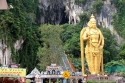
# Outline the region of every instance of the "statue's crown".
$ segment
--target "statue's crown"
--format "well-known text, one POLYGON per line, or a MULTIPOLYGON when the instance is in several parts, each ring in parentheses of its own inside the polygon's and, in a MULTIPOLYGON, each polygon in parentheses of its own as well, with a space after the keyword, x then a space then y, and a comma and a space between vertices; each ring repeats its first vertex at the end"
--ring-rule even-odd
POLYGON ((92 14, 90 18, 91 21, 96 21, 96 20, 93 14, 92 14))
POLYGON ((92 13, 91 18, 95 18, 93 14, 92 13))

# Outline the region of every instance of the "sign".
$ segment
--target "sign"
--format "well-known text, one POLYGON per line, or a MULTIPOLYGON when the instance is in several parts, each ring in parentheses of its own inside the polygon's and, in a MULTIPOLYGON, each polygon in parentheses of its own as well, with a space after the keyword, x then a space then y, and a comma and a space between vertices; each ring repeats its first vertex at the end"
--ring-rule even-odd
POLYGON ((0 68, 0 77, 25 77, 26 75, 26 69, 22 68, 0 68))
POLYGON ((68 79, 70 77, 70 73, 67 71, 66 71, 61 75, 66 79, 68 79))

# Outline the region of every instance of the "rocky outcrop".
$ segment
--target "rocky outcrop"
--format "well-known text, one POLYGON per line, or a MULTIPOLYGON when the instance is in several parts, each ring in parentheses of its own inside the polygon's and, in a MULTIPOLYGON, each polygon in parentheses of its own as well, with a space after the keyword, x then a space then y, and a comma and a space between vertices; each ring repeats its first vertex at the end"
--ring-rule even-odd
POLYGON ((81 6, 77 5, 76 5, 74 0, 69 0, 71 1, 67 0, 64 2, 65 7, 65 11, 68 18, 68 23, 71 24, 75 24, 80 21, 79 15, 82 13, 83 13, 83 8, 81 6))
POLYGON ((111 25, 112 19, 112 15, 116 13, 117 11, 113 4, 110 3, 112 2, 107 1, 103 1, 103 4, 102 9, 100 15, 97 16, 97 20, 98 24, 102 26, 102 27, 109 28, 113 28, 112 23, 111 25))
MULTIPOLYGON (((39 18, 39 20, 38 20, 40 24, 48 23, 53 24, 65 24, 63 23, 75 24, 80 21, 79 16, 80 14, 85 13, 90 14, 92 10, 93 11, 94 11, 93 8, 93 3, 97 0, 86 0, 86 2, 84 4, 80 3, 82 4, 77 4, 76 5, 75 0, 39 0, 39 11, 41 12, 39 18)), ((112 15, 113 15, 118 12, 117 11, 113 3, 112 4, 112 0, 105 0, 101 1, 103 5, 102 4, 102 8, 100 14, 94 13, 95 16, 97 20, 97 24, 105 28, 111 29, 110 30, 111 32, 114 36, 118 42, 118 44, 120 44, 124 41, 123 40, 117 33, 113 27, 112 22, 112 15)))
POLYGON ((98 25, 102 26, 102 27, 110 29, 111 33, 113 34, 116 39, 118 43, 119 44, 123 43, 123 38, 122 38, 118 35, 116 30, 113 28, 112 21, 113 20, 112 15, 116 14, 117 12, 117 11, 113 3, 109 0, 105 0, 104 2, 103 0, 103 4, 102 9, 100 15, 97 15, 96 17, 98 25))
MULTIPOLYGON (((4 66, 8 66, 9 64, 13 63, 11 56, 11 48, 6 45, 5 42, 0 42, 0 64, 4 66)), ((14 48, 16 52, 17 51, 22 48, 22 46, 24 42, 24 40, 23 39, 19 39, 21 40, 17 40, 14 44, 14 48)))
POLYGON ((46 23, 53 24, 59 24, 63 23, 63 21, 67 20, 65 16, 66 16, 65 12, 63 11, 65 11, 65 7, 63 3, 63 0, 39 0, 39 6, 38 4, 39 10, 38 15, 39 13, 38 19, 38 23, 42 24, 46 23))

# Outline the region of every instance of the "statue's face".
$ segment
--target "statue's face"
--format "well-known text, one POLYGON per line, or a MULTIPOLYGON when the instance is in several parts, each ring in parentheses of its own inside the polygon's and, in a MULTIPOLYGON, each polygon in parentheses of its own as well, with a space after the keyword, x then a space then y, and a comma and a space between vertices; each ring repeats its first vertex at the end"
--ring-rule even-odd
POLYGON ((92 27, 95 28, 96 26, 96 21, 92 21, 91 24, 92 22, 92 27))

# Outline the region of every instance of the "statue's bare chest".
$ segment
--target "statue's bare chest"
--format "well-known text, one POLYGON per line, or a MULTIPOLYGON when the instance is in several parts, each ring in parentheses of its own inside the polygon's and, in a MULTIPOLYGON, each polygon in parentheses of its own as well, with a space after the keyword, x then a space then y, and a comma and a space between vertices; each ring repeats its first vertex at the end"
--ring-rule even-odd
POLYGON ((91 38, 91 41, 94 42, 98 42, 99 40, 99 31, 95 29, 96 30, 93 29, 89 31, 91 32, 89 33, 91 38))

